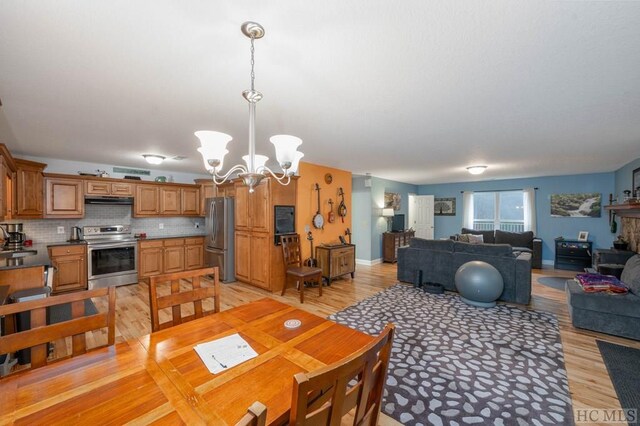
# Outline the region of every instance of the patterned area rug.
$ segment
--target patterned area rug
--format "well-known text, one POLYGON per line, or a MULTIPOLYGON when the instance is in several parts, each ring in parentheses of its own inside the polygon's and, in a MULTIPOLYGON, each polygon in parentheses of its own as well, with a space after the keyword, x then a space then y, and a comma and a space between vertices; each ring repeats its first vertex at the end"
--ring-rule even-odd
POLYGON ((457 294, 432 295, 407 285, 398 284, 331 316, 331 320, 374 335, 381 332, 386 323, 392 322, 397 326, 383 404, 383 411, 403 424, 412 425, 463 425, 467 424, 492 425, 543 425, 574 424, 557 318, 552 314, 524 310, 501 304, 488 310, 463 304, 457 294))

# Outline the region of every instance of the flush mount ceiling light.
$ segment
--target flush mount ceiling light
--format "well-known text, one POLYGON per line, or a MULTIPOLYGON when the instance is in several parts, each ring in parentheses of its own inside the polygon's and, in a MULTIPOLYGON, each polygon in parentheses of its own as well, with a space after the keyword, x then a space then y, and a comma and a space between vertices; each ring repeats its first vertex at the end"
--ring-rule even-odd
POLYGON ((478 165, 474 166, 471 166, 466 168, 469 173, 474 175, 478 175, 483 173, 487 168, 487 166, 483 165, 478 165))
POLYGON ((165 159, 166 157, 158 155, 148 154, 142 155, 149 164, 157 165, 161 164, 165 159))
POLYGON ((277 175, 265 165, 269 158, 263 155, 255 155, 255 123, 256 105, 262 98, 262 94, 254 89, 254 40, 264 37, 264 29, 260 24, 253 22, 244 22, 241 27, 243 34, 251 39, 251 61, 250 88, 241 93, 249 105, 249 129, 248 154, 242 157, 247 166, 241 164, 235 165, 225 174, 220 174, 225 156, 229 151, 225 148, 232 139, 230 135, 215 131, 195 131, 195 136, 199 138, 201 145, 197 150, 202 154, 205 167, 212 176, 214 184, 219 185, 223 183, 235 172, 239 172, 239 176, 249 188, 249 192, 254 192, 254 188, 269 173, 282 185, 289 185, 292 175, 296 173, 300 159, 305 155, 301 152, 297 151, 297 147, 302 144, 302 139, 289 135, 275 135, 270 138, 271 143, 275 146, 276 158, 283 171, 282 175, 277 175))

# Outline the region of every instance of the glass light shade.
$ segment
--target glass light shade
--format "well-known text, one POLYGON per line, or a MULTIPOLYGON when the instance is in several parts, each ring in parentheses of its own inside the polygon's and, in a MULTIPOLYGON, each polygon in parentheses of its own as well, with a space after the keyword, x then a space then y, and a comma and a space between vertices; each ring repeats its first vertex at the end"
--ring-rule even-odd
POLYGON ((165 157, 164 156, 156 155, 151 155, 147 154, 142 156, 145 158, 145 159, 149 164, 158 165, 162 163, 165 159, 165 157))
POLYGON ((250 163, 250 155, 246 155, 241 158, 246 162, 247 168, 250 173, 252 172, 259 173, 264 169, 265 165, 269 158, 267 156, 261 155, 255 155, 254 158, 254 170, 251 170, 250 163))
POLYGON ((279 164, 282 165, 286 163, 292 163, 295 159, 298 145, 299 147, 302 143, 302 140, 297 137, 289 135, 275 135, 270 138, 271 143, 275 146, 276 158, 279 164))
MULTIPOLYGON (((210 172, 214 170, 214 167, 210 165, 207 158, 205 153, 203 153, 203 148, 201 147, 197 149, 201 154, 203 158, 204 165, 206 170, 210 172)), ((215 169, 220 170, 222 170, 224 157, 229 151, 225 149, 223 155, 215 169)))
POLYGON ((481 174, 486 170, 487 166, 481 165, 477 165, 479 166, 473 166, 467 167, 468 172, 471 174, 476 175, 481 174))
POLYGON ((220 132, 212 131, 198 131, 193 134, 200 139, 201 149, 197 149, 203 156, 204 160, 217 160, 222 161, 227 152, 226 147, 227 143, 233 140, 231 136, 220 132))
POLYGON ((393 208, 383 208, 382 212, 382 216, 385 217, 392 217, 395 215, 394 210, 393 208))
POLYGON ((287 170, 286 171, 287 174, 292 175, 296 174, 298 170, 299 165, 301 158, 305 156, 302 152, 296 151, 295 154, 294 159, 291 163, 291 167, 287 170))

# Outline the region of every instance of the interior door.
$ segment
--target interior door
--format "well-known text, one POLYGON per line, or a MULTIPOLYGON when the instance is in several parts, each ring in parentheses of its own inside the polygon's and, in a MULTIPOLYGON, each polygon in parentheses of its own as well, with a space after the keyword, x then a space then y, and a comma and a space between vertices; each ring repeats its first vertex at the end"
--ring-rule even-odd
POLYGON ((434 195, 425 195, 423 196, 418 196, 412 197, 414 201, 413 212, 413 221, 412 226, 415 231, 415 237, 427 239, 434 239, 434 195))

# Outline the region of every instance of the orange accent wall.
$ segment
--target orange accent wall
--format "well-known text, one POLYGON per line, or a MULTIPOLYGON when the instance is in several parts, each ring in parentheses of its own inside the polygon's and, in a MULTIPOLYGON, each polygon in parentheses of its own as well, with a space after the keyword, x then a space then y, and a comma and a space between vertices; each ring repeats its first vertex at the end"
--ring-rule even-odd
POLYGON ((300 177, 297 184, 297 197, 296 230, 300 235, 302 240, 302 257, 303 261, 310 256, 310 245, 306 238, 305 226, 309 226, 314 239, 314 248, 318 245, 324 243, 339 242, 339 236, 343 235, 348 242, 348 237, 344 235, 346 229, 351 228, 352 208, 351 202, 352 188, 352 172, 309 163, 301 162, 298 171, 300 177), (317 229, 313 227, 312 220, 317 210, 318 205, 317 198, 317 191, 315 191, 315 183, 320 184, 320 200, 321 212, 325 220, 324 229, 317 229), (340 200, 338 193, 339 187, 343 188, 347 214, 344 218, 344 224, 337 213, 340 200), (334 201, 333 209, 335 217, 334 223, 328 223, 329 207, 329 198, 334 201), (333 177, 331 185, 325 182, 325 173, 331 173, 333 177))

